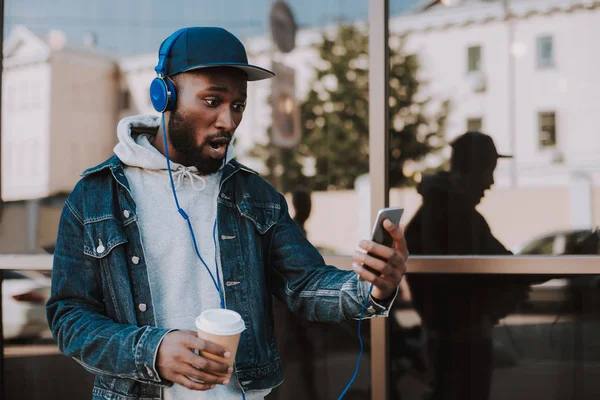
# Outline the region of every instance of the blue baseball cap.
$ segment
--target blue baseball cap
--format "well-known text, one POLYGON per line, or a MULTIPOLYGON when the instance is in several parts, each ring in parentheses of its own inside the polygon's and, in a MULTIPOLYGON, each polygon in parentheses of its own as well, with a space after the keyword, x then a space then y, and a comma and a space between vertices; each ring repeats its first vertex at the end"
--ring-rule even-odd
MULTIPOLYGON (((210 67, 232 67, 240 69, 246 72, 249 81, 256 81, 274 77, 275 73, 263 68, 249 64, 245 48, 239 39, 227 30, 219 27, 190 27, 177 37, 173 43, 165 62, 165 75, 172 76, 183 72, 210 67)), ((162 48, 169 39, 165 39, 161 45, 162 48)))

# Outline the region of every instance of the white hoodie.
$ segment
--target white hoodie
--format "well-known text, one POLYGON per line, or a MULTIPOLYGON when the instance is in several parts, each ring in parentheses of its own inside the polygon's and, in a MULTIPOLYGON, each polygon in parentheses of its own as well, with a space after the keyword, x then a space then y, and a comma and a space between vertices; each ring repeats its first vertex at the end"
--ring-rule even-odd
MULTIPOLYGON (((137 216, 153 302, 156 326, 166 328, 195 330, 195 318, 205 309, 221 307, 218 292, 206 268, 197 257, 187 223, 178 212, 173 196, 165 157, 152 145, 148 134, 135 134, 136 128, 152 128, 158 130, 161 118, 154 116, 133 116, 121 120, 117 127, 119 143, 114 147, 114 152, 125 165, 124 171, 137 207, 137 216)), ((200 176, 196 168, 184 166, 171 161, 171 168, 180 206, 188 215, 193 228, 200 254, 215 278, 217 270, 223 288, 218 242, 218 226, 213 241, 213 229, 217 215, 217 199, 221 174, 221 170, 213 174, 200 176)), ((192 391, 176 384, 163 392, 164 399, 183 400, 241 400, 242 394, 234 374, 229 386, 218 385, 215 389, 203 392, 192 391)), ((263 399, 270 391, 248 392, 245 398, 254 400, 263 399)), ((234 156, 233 146, 229 145, 226 157, 228 163, 234 156)))

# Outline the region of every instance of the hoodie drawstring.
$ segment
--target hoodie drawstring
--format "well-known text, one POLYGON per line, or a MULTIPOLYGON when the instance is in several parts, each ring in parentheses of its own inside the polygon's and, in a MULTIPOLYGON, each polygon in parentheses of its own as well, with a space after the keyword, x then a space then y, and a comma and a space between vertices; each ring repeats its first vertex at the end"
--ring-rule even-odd
POLYGON ((203 177, 192 172, 191 168, 183 166, 179 166, 173 173, 173 177, 176 181, 175 184, 175 190, 179 189, 183 183, 185 176, 189 178, 192 186, 196 191, 200 191, 204 190, 206 186, 206 182, 203 177), (196 185, 195 181, 199 181, 202 185, 199 189, 196 185))

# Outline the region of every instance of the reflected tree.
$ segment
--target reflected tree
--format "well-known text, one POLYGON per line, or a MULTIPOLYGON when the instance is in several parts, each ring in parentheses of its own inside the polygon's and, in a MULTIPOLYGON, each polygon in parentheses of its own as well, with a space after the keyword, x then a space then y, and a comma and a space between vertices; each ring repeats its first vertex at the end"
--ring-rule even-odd
MULTIPOLYGON (((340 25, 333 35, 324 34, 322 41, 315 46, 320 56, 310 91, 301 106, 302 140, 299 146, 292 150, 276 150, 267 145, 256 145, 251 154, 265 160, 268 180, 275 183, 278 189, 288 192, 299 186, 307 186, 314 190, 353 189, 356 178, 368 172, 370 155, 368 129, 368 36, 366 30, 356 25, 340 25), (312 173, 303 172, 307 164, 312 166, 312 173)), ((390 40, 390 155, 390 184, 395 187, 412 185, 420 179, 420 173, 426 169, 423 161, 426 156, 439 150, 444 144, 445 127, 449 108, 449 101, 435 101, 423 95, 424 82, 419 79, 419 61, 416 56, 404 54, 402 37, 392 36, 390 40)), ((433 165, 434 170, 441 164, 441 160, 433 165)))

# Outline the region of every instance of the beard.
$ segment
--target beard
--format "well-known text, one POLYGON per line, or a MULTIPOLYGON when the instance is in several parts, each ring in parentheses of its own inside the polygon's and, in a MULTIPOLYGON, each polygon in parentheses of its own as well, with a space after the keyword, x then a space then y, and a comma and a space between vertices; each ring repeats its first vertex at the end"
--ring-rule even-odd
POLYGON ((212 174, 218 171, 224 163, 226 156, 222 159, 216 159, 205 154, 211 150, 206 148, 210 147, 209 141, 219 138, 224 138, 231 139, 232 134, 227 132, 209 135, 206 136, 201 144, 197 145, 194 125, 176 110, 172 110, 168 123, 168 137, 173 147, 178 153, 181 163, 186 166, 194 166, 202 176, 212 174))

